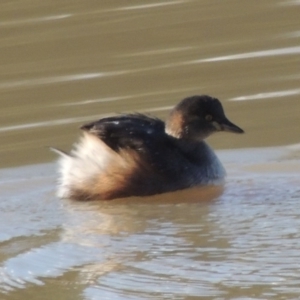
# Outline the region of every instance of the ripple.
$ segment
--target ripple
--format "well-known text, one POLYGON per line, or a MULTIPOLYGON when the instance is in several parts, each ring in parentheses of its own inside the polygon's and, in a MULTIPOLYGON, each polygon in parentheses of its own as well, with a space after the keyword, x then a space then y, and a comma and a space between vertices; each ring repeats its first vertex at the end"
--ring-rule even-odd
POLYGON ((287 33, 283 35, 284 37, 289 38, 299 38, 300 36, 300 31, 295 31, 293 32, 287 33))
POLYGON ((57 76, 40 78, 29 79, 13 81, 4 82, 0 83, 0 88, 3 89, 9 89, 19 87, 37 86, 40 85, 52 84, 64 82, 70 82, 74 81, 87 80, 104 77, 108 76, 112 76, 124 74, 127 72, 125 71, 110 71, 112 72, 90 73, 86 73, 70 75, 57 76))
POLYGON ((279 4, 283 5, 300 5, 300 0, 286 0, 288 1, 284 1, 279 4))
POLYGON ((0 22, 0 26, 9 26, 22 25, 36 23, 54 21, 64 19, 72 17, 72 14, 64 14, 60 15, 55 15, 40 17, 36 18, 32 18, 20 20, 21 19, 10 21, 4 21, 0 22))
POLYGON ((278 56, 287 55, 300 54, 300 46, 295 46, 297 47, 290 47, 274 49, 258 51, 251 52, 238 54, 229 55, 202 59, 192 61, 189 63, 195 63, 195 64, 199 63, 212 62, 224 61, 235 60, 247 59, 252 58, 256 58, 267 57, 278 56))
POLYGON ((42 277, 50 278, 57 277, 63 274, 64 272, 77 265, 81 265, 103 259, 103 256, 100 250, 69 243, 53 243, 39 248, 34 249, 7 260, 0 269, 0 289, 6 291, 18 288, 24 288, 29 283, 39 285, 43 285, 42 277))
POLYGON ((0 211, 0 225, 1 229, 0 236, 0 242, 6 242, 18 237, 42 236, 47 231, 57 228, 61 222, 62 213, 57 210, 57 200, 49 195, 53 188, 45 183, 49 183, 49 176, 43 174, 43 171, 54 172, 53 166, 46 164, 31 168, 31 172, 26 168, 19 168, 17 172, 13 170, 11 173, 6 170, 0 172, 0 184, 1 192, 0 211), (40 194, 44 195, 43 201, 35 201, 40 198, 40 194), (21 178, 18 178, 18 174, 22 174, 21 178))
POLYGON ((138 52, 134 53, 118 55, 118 57, 128 57, 143 56, 156 55, 167 54, 172 53, 185 51, 190 50, 196 48, 194 47, 188 46, 190 47, 178 47, 165 49, 161 49, 145 51, 138 52))
POLYGON ((173 1, 154 3, 146 4, 131 6, 126 6, 115 9, 117 10, 133 10, 146 9, 159 7, 164 6, 180 4, 185 3, 188 1, 186 0, 181 0, 177 1, 173 1))
POLYGON ((281 97, 292 96, 300 94, 300 89, 293 89, 289 90, 280 91, 261 93, 252 95, 242 96, 237 97, 229 99, 231 101, 240 101, 253 100, 257 100, 271 98, 276 98, 281 97))
MULTIPOLYGON (((15 125, 0 127, 0 132, 6 132, 19 130, 23 130, 42 127, 46 127, 57 126, 76 123, 89 121, 94 119, 98 119, 115 115, 115 114, 110 113, 112 114, 99 114, 91 116, 82 117, 66 118, 62 119, 45 121, 15 125)), ((141 110, 139 110, 139 112, 144 113, 148 113, 167 110, 169 110, 174 107, 172 106, 163 106, 159 107, 153 107, 141 110)))

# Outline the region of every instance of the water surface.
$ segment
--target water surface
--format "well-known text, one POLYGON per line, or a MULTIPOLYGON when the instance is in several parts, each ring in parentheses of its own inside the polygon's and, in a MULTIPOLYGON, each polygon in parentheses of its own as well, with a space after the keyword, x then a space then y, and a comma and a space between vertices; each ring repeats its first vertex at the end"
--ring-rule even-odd
POLYGON ((1 188, 5 201, 1 201, 1 248, 0 291, 13 299, 39 299, 42 292, 45 299, 60 297, 78 299, 189 299, 244 299, 251 296, 251 299, 298 299, 300 282, 298 274, 300 263, 299 254, 300 198, 299 180, 300 162, 293 157, 299 155, 300 146, 251 150, 223 151, 218 153, 229 172, 225 189, 214 187, 188 190, 146 198, 139 198, 102 202, 83 203, 66 200, 58 200, 53 193, 54 176, 53 164, 47 164, 1 171, 1 188))
POLYGON ((1 35, 0 58, 0 139, 0 287, 1 299, 279 299, 299 299, 300 198, 299 177, 300 169, 299 134, 300 87, 299 58, 299 1, 274 0, 258 1, 156 1, 97 1, 73 2, 24 0, 14 2, 4 1, 0 2, 0 31, 1 35), (58 199, 55 195, 56 175, 54 156, 47 148, 53 146, 68 150, 79 135, 78 127, 83 123, 119 112, 139 111, 165 118, 170 108, 182 98, 194 94, 208 94, 220 98, 230 119, 247 131, 245 135, 217 134, 207 141, 216 149, 229 149, 217 151, 228 172, 227 182, 224 188, 193 189, 144 199, 131 199, 106 202, 81 203, 58 199))
POLYGON ((206 0, 196 1, 160 1, 156 2, 134 1, 114 1, 81 3, 48 1, 33 1, 25 0, 14 4, 6 2, 0 3, 0 28, 1 36, 0 59, 1 125, 0 166, 7 167, 54 160, 52 155, 46 150, 49 145, 68 149, 78 134, 77 128, 82 123, 108 114, 129 111, 144 111, 165 118, 169 108, 184 97, 195 94, 209 94, 221 99, 230 117, 248 132, 246 137, 212 137, 211 144, 218 148, 226 148, 286 145, 299 142, 298 116, 299 106, 299 17, 297 1, 261 1, 256 3, 231 0, 224 2, 206 0))

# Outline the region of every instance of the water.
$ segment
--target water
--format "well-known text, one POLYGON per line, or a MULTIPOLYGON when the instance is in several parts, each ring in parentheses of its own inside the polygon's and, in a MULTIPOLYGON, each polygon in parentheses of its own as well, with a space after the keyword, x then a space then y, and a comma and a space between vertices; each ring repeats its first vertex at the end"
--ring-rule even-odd
POLYGON ((1 202, 1 272, 0 290, 11 299, 31 298, 39 299, 41 292, 46 300, 62 295, 66 298, 88 299, 196 299, 200 297, 210 299, 298 299, 300 280, 298 274, 300 263, 298 252, 300 245, 300 201, 299 176, 300 164, 291 154, 298 153, 300 147, 283 147, 255 150, 220 151, 219 155, 230 172, 225 189, 215 188, 196 189, 139 199, 83 203, 57 199, 53 194, 54 171, 53 164, 49 164, 5 170, 1 173, 2 181, 1 187, 5 201, 1 202))
POLYGON ((146 2, 132 1, 86 2, 25 1, 0 3, 1 46, 0 51, 0 135, 1 139, 0 152, 0 299, 9 299, 262 299, 299 299, 300 198, 299 179, 300 168, 299 123, 299 1, 262 1, 257 3, 234 1, 168 1, 146 2), (209 139, 209 144, 218 149, 218 153, 228 172, 225 188, 192 189, 148 198, 86 203, 59 200, 55 196, 56 178, 54 156, 48 149, 48 145, 68 150, 78 136, 78 128, 82 123, 119 112, 140 111, 164 118, 171 107, 184 96, 206 93, 220 98, 230 119, 247 131, 245 135, 218 134, 209 139))

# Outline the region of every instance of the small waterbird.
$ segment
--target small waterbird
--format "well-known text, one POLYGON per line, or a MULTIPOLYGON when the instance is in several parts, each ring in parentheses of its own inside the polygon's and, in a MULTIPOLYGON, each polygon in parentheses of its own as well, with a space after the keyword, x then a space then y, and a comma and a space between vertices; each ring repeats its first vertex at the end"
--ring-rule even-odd
POLYGON ((80 200, 105 200, 135 196, 146 196, 198 186, 222 183, 226 174, 225 170, 216 155, 203 139, 216 132, 223 131, 238 133, 245 132, 226 118, 222 105, 218 99, 206 95, 186 97, 170 111, 169 116, 165 122, 157 118, 137 113, 104 118, 97 121, 86 124, 81 127, 83 134, 69 154, 57 149, 52 149, 60 154, 59 167, 60 178, 59 179, 58 196, 62 198, 70 198, 80 200))

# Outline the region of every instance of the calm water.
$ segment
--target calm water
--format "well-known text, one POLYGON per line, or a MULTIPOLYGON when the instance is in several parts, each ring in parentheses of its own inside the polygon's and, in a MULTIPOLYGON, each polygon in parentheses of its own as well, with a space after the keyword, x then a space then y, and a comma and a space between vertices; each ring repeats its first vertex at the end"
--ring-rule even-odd
POLYGON ((0 299, 220 299, 300 299, 300 204, 299 85, 300 41, 299 0, 230 1, 96 1, 74 2, 22 0, 0 2, 0 106, 0 168, 0 299), (184 96, 205 93, 220 98, 230 119, 247 131, 245 135, 218 134, 208 140, 217 150, 228 172, 227 182, 224 188, 195 189, 148 198, 96 203, 79 203, 55 198, 55 156, 47 150, 49 145, 69 150, 79 133, 77 129, 82 122, 119 112, 138 111, 154 114, 164 118, 170 108, 184 96))

